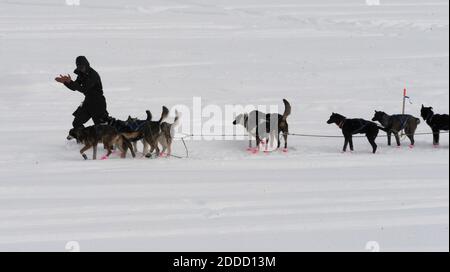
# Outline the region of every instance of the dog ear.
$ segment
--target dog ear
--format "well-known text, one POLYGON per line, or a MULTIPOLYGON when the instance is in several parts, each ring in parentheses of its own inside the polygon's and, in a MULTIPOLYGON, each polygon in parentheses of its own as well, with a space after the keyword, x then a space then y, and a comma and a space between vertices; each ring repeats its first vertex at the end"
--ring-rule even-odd
POLYGON ((422 103, 422 108, 423 110, 424 106, 422 103))

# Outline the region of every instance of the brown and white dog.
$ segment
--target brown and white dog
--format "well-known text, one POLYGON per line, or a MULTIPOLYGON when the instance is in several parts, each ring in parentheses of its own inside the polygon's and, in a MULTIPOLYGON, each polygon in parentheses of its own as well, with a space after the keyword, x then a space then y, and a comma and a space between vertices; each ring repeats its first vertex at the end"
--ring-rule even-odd
POLYGON ((171 124, 166 122, 161 123, 161 133, 158 139, 158 143, 163 147, 162 152, 163 155, 167 150, 167 155, 169 158, 172 154, 172 145, 175 132, 175 129, 179 124, 181 116, 179 112, 175 110, 175 115, 174 123, 171 124))
MULTIPOLYGON (((266 151, 268 150, 269 142, 272 144, 277 136, 278 142, 277 148, 280 148, 281 144, 280 135, 283 134, 285 144, 283 149, 287 152, 288 144, 289 126, 287 120, 291 113, 291 105, 286 99, 282 99, 285 106, 284 114, 272 113, 267 114, 256 110, 248 113, 238 115, 232 125, 240 125, 245 127, 250 136, 255 138, 258 150, 261 142, 266 139, 266 151)), ((249 150, 252 150, 252 140, 250 137, 249 142, 249 150)))

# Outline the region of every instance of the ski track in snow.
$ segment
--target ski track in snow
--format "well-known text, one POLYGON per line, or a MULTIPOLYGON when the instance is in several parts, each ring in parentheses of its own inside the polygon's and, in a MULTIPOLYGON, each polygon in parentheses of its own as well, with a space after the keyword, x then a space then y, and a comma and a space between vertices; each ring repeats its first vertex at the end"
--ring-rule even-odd
MULTIPOLYGON (((377 7, 368 7, 360 0, 280 1, 276 5, 270 0, 152 0, 82 1, 81 7, 69 7, 55 0, 18 1, 0 1, 0 132, 0 250, 64 251, 67 241, 78 241, 83 251, 117 250, 134 251, 337 251, 346 250, 365 251, 367 241, 377 241, 383 251, 449 250, 449 136, 444 133, 440 149, 431 147, 431 136, 418 136, 416 149, 387 147, 385 136, 378 137, 379 153, 372 156, 366 139, 355 139, 356 152, 341 154, 343 139, 318 139, 289 137, 289 154, 280 153, 251 155, 245 152, 247 141, 188 141, 190 159, 148 159, 141 158, 122 160, 116 157, 106 161, 82 161, 77 144, 65 142, 65 137, 72 121, 71 113, 83 99, 79 94, 69 92, 52 81, 57 74, 72 72, 76 55, 86 55, 102 78, 111 116, 124 119, 129 115, 144 118, 146 108, 158 115, 162 105, 192 104, 192 97, 201 95, 204 104, 282 104, 281 98, 288 98, 294 109, 289 121, 293 133, 339 135, 338 129, 325 123, 331 112, 370 119, 375 109, 397 114, 401 105, 401 89, 408 87, 414 105, 407 105, 408 113, 418 116, 420 104, 432 105, 437 112, 448 113, 449 74, 449 1, 395 0, 377 7)), ((173 151, 178 155, 185 155, 182 143, 176 140, 173 151)), ((419 132, 430 132, 423 120, 419 132)))

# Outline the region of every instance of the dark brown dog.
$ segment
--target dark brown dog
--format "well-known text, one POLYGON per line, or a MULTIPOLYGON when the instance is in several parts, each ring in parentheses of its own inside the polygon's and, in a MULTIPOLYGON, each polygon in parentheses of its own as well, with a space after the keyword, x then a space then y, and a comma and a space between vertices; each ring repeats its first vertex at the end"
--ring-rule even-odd
POLYGON ((135 155, 134 151, 130 141, 129 141, 113 127, 108 125, 97 125, 89 127, 74 129, 73 133, 77 141, 84 144, 84 147, 80 151, 81 154, 86 161, 88 158, 85 152, 91 148, 93 148, 93 160, 97 160, 97 147, 98 143, 102 142, 104 146, 107 150, 107 155, 103 158, 108 158, 112 152, 113 146, 118 146, 121 152, 121 157, 125 159, 127 151, 129 148, 134 159, 135 155))
POLYGON ((161 118, 157 121, 152 121, 152 116, 149 110, 148 112, 147 110, 148 120, 146 124, 143 129, 144 137, 144 153, 147 158, 151 158, 153 153, 156 149, 156 156, 160 156, 160 150, 158 144, 158 140, 162 132, 161 128, 161 124, 165 118, 166 119, 169 114, 169 111, 167 107, 163 106, 162 111, 161 118), (149 150, 150 145, 150 152, 149 150))

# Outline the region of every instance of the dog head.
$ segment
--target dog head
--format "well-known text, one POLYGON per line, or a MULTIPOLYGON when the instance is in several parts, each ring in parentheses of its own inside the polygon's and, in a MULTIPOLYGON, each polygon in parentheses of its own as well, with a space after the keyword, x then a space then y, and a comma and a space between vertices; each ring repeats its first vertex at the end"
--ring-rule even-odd
POLYGON ((344 121, 345 117, 341 115, 336 113, 332 113, 332 114, 327 122, 327 124, 334 124, 332 123, 339 124, 343 119, 344 121))
POLYGON ((76 139, 77 135, 76 134, 76 130, 77 129, 73 128, 69 131, 69 135, 67 136, 67 140, 70 140, 68 141, 75 139, 76 139))
POLYGON ((426 107, 423 105, 422 104, 421 113, 421 117, 425 120, 429 118, 430 116, 434 115, 433 108, 431 107, 426 107))
POLYGON ((85 137, 85 128, 83 127, 77 127, 79 128, 74 128, 69 131, 69 135, 67 136, 67 140, 72 140, 74 139, 78 142, 76 143, 81 143, 85 137))
POLYGON ((246 119, 247 121, 248 119, 248 114, 240 114, 240 116, 239 114, 233 122, 233 125, 240 125, 245 126, 246 119))
POLYGON ((381 111, 375 111, 375 114, 373 118, 372 117, 372 121, 382 121, 383 117, 387 114, 381 111))

